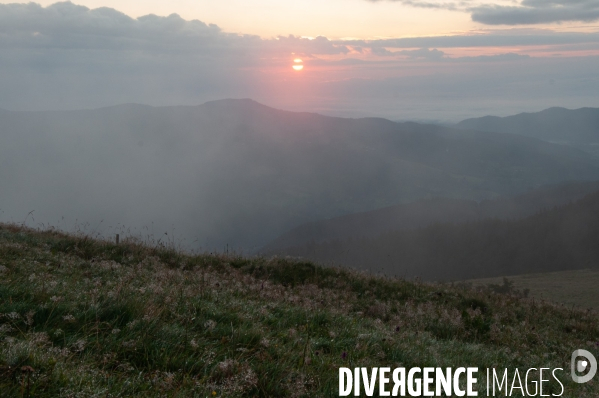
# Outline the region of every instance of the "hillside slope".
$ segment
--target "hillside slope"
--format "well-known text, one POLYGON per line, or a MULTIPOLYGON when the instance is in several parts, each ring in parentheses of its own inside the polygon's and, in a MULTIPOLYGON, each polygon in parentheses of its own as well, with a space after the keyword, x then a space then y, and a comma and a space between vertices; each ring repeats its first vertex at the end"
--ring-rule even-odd
MULTIPOLYGON (((472 366, 505 368, 559 367, 567 370, 557 374, 565 388, 564 398, 597 397, 598 383, 574 384, 568 374, 571 353, 582 346, 599 356, 595 342, 599 331, 599 319, 595 313, 467 288, 425 284, 361 275, 344 270, 325 268, 308 263, 220 256, 188 256, 166 248, 154 248, 127 241, 119 246, 86 237, 34 231, 0 224, 0 393, 12 397, 100 396, 127 397, 338 397, 338 368, 342 366, 443 367, 472 366)), ((558 394, 561 388, 555 381, 545 384, 545 393, 558 394)), ((482 369, 477 389, 484 391, 486 373, 482 369)))
POLYGON ((599 266, 599 191, 573 203, 516 221, 493 219, 461 224, 436 224, 417 230, 388 233, 372 238, 350 239, 308 244, 269 253, 303 257, 318 261, 406 277, 419 277, 425 280, 456 280, 531 273, 594 268, 599 266))
POLYGON ((599 160, 578 150, 516 135, 454 130, 437 126, 393 122, 382 119, 343 119, 311 114, 279 111, 248 100, 222 100, 198 106, 156 108, 138 105, 124 105, 103 109, 60 112, 0 112, 0 189, 3 193, 0 205, 3 219, 21 222, 33 210, 34 225, 49 224, 70 230, 75 222, 90 223, 90 230, 113 233, 108 227, 126 226, 140 235, 153 234, 157 239, 167 233, 170 238, 185 239, 189 248, 221 251, 226 247, 246 250, 257 249, 293 227, 307 222, 389 206, 415 199, 440 196, 478 200, 522 192, 546 184, 569 180, 595 180, 599 178, 599 160))
POLYGON ((488 218, 517 219, 532 215, 540 211, 569 203, 595 191, 599 191, 599 182, 586 182, 584 183, 567 183, 543 187, 518 196, 478 202, 469 200, 438 198, 422 200, 371 211, 343 216, 301 225, 289 231, 264 247, 259 251, 266 253, 309 243, 321 243, 326 241, 370 237, 375 237, 384 233, 422 228, 435 223, 458 223, 478 221, 488 218))
POLYGON ((568 143, 572 145, 580 145, 583 149, 585 145, 599 144, 599 108, 584 108, 573 110, 555 107, 535 113, 524 113, 512 116, 504 117, 487 116, 479 118, 468 119, 458 123, 455 127, 480 131, 510 133, 536 138, 552 142, 568 143))

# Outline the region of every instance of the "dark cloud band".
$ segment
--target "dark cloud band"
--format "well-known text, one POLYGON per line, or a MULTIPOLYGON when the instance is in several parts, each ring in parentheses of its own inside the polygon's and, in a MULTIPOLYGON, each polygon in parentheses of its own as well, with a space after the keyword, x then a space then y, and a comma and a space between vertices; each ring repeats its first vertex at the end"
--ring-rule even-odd
MULTIPOLYGON (((466 12, 470 13, 473 21, 489 25, 524 25, 545 24, 565 22, 590 22, 599 20, 599 0, 524 0, 517 6, 508 6, 496 4, 482 4, 471 1, 449 1, 389 0, 413 7, 433 9, 441 9, 466 12)), ((382 0, 367 0, 375 3, 382 0)))
POLYGON ((544 24, 564 22, 591 22, 599 19, 599 1, 564 1, 550 0, 545 2, 541 2, 537 0, 523 1, 521 5, 517 7, 495 6, 484 6, 475 8, 471 10, 472 19, 477 22, 483 23, 489 25, 523 25, 544 24))

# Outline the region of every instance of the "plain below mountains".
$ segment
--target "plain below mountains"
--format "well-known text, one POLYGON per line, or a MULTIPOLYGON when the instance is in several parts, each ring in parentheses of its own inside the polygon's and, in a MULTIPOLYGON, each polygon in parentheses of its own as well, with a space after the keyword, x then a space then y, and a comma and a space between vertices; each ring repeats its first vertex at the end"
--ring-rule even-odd
POLYGON ((599 179, 599 159, 573 148, 512 134, 469 131, 412 123, 397 123, 378 118, 348 119, 276 110, 250 100, 222 100, 198 106, 160 107, 125 105, 93 110, 45 112, 0 112, 0 219, 32 225, 51 225, 68 230, 79 229, 107 235, 115 231, 202 250, 244 249, 255 250, 296 226, 312 221, 381 208, 423 198, 444 197, 480 200, 521 193, 540 186, 565 181, 599 179))

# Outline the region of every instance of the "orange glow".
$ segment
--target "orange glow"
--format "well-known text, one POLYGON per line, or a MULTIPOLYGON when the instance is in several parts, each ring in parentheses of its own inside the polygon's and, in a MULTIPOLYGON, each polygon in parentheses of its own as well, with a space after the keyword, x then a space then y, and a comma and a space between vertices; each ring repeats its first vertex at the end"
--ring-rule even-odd
POLYGON ((304 66, 302 65, 294 65, 292 66, 294 70, 299 71, 301 71, 302 70, 304 66))

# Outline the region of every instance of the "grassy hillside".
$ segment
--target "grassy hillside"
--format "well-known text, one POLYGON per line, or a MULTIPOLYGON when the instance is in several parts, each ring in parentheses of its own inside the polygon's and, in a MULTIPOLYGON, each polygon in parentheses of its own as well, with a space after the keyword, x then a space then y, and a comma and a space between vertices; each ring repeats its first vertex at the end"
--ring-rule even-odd
MULTIPOLYGON (((152 248, 133 242, 115 244, 51 232, 38 232, 2 224, 0 234, 0 392, 6 397, 320 397, 337 396, 339 366, 402 366, 555 367, 568 368, 572 350, 583 347, 598 355, 599 320, 595 314, 493 293, 443 285, 433 285, 362 275, 342 270, 283 260, 250 259, 223 256, 185 255, 168 248, 152 248)), ((567 397, 597 397, 599 384, 575 385, 562 373, 567 397)), ((559 392, 559 384, 552 382, 550 392, 559 392)))
MULTIPOLYGON (((581 270, 543 273, 509 276, 508 279, 513 285, 515 289, 529 292, 529 296, 538 299, 550 300, 570 306, 576 306, 584 309, 591 308, 595 310, 599 310, 599 275, 599 269, 587 269, 581 270)), ((503 277, 499 278, 488 278, 469 281, 475 286, 482 286, 490 284, 497 285, 503 285, 503 277)))

